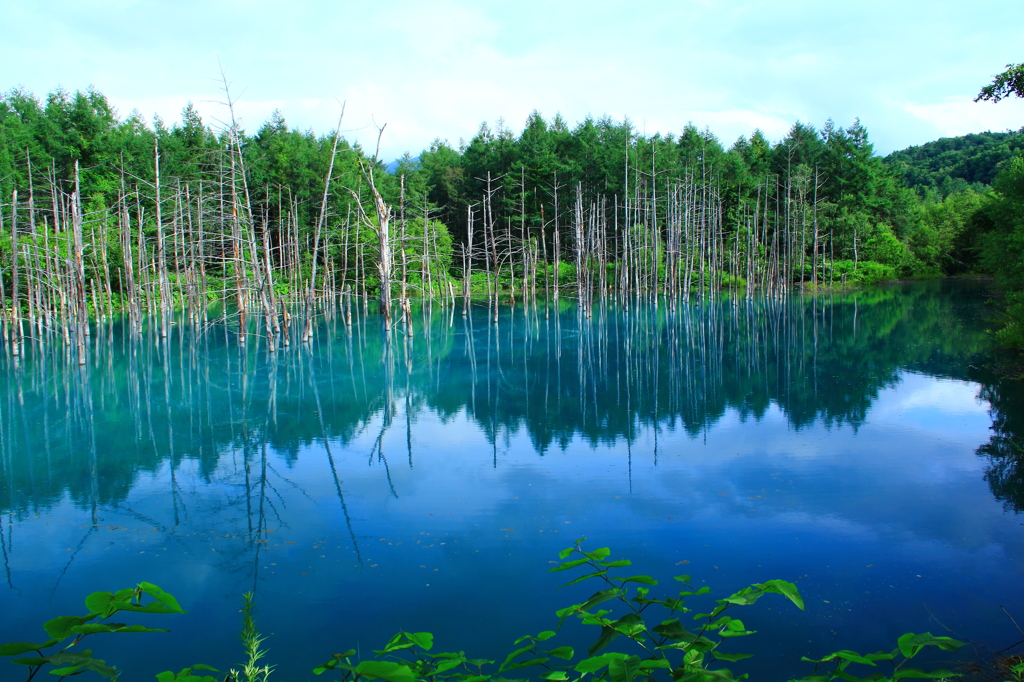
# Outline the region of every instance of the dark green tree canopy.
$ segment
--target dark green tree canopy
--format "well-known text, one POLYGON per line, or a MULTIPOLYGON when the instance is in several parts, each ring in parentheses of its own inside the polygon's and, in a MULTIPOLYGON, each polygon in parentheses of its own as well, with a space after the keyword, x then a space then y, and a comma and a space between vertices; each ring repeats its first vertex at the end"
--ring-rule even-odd
POLYGON ((997 102, 1012 95, 1019 97, 1024 97, 1024 64, 1007 64, 1006 70, 995 76, 991 84, 983 87, 974 101, 978 102, 983 100, 997 102))

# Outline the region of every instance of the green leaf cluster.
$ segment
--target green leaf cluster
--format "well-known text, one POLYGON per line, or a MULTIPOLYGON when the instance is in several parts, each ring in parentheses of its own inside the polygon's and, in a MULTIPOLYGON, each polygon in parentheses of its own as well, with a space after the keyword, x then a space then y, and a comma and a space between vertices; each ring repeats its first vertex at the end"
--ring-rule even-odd
MULTIPOLYGON (((0 645, 0 657, 21 657, 12 659, 12 663, 27 667, 27 680, 32 680, 42 669, 50 667, 49 674, 62 678, 91 671, 111 680, 118 680, 119 670, 94 657, 91 649, 72 651, 86 636, 110 633, 168 632, 168 630, 106 621, 118 613, 174 614, 185 613, 174 596, 152 583, 143 582, 134 587, 111 592, 100 591, 89 594, 84 601, 88 614, 80 616, 60 616, 46 621, 42 627, 50 638, 42 643, 11 643, 0 645), (29 653, 36 655, 28 657, 22 656, 29 653)), ((175 677, 160 677, 160 682, 179 679, 183 682, 208 682, 214 678, 202 678, 191 675, 193 669, 213 670, 205 666, 194 666, 175 677)))
MULTIPOLYGON (((708 613, 695 613, 688 603, 711 593, 708 587, 694 587, 688 574, 674 577, 681 589, 672 596, 653 596, 658 580, 643 574, 616 575, 632 564, 628 559, 612 559, 610 548, 584 550, 581 539, 559 554, 560 562, 551 572, 577 571, 581 573, 561 587, 568 587, 589 581, 598 583, 599 588, 586 600, 557 610, 558 628, 517 638, 514 647, 493 672, 484 669, 493 661, 468 660, 463 653, 430 654, 433 642, 430 633, 397 633, 377 654, 377 660, 356 662, 354 649, 338 654, 312 671, 318 675, 331 671, 339 671, 344 682, 379 679, 389 682, 413 682, 417 680, 455 680, 478 682, 535 679, 563 682, 635 682, 667 679, 690 682, 728 681, 747 678, 721 665, 749 658, 750 654, 730 651, 732 639, 756 633, 731 614, 733 608, 752 605, 767 594, 780 595, 802 610, 805 604, 795 584, 780 579, 753 584, 716 601, 708 613), (552 641, 566 620, 572 618, 597 629, 595 639, 582 656, 569 646, 555 646, 552 641)), ((952 674, 945 670, 926 671, 904 667, 904 663, 929 646, 951 651, 963 644, 949 638, 906 633, 893 652, 863 655, 844 650, 816 660, 804 659, 817 665, 805 682, 821 682, 834 679, 896 680, 914 677, 944 679, 952 674), (846 670, 853 664, 876 666, 876 661, 892 661, 892 673, 855 678, 846 670)))

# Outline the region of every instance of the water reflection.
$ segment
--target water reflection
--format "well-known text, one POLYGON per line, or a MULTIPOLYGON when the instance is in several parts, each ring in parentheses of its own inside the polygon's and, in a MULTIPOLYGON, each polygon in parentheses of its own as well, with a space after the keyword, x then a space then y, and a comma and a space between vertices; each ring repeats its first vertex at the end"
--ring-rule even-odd
MULTIPOLYGON (((19 593, 64 595, 64 582, 76 581, 73 599, 110 573, 159 582, 207 584, 222 575, 208 618, 236 599, 240 583, 289 594, 280 614, 299 603, 307 614, 333 589, 370 595, 373 585, 395 594, 393 610, 431 601, 416 589, 440 590, 440 578, 421 579, 417 572, 445 568, 457 576, 446 595, 489 602, 502 597, 482 589, 476 598, 461 594, 467 583, 506 569, 496 583, 512 586, 537 567, 508 559, 513 548, 543 559, 565 542, 553 533, 588 522, 606 536, 597 541, 617 547, 634 539, 690 552, 665 565, 706 555, 713 571, 733 557, 733 582, 875 564, 863 558, 880 536, 889 551, 950 560, 937 549, 958 542, 967 554, 1005 545, 1006 529, 990 530, 991 519, 952 515, 948 506, 927 506, 927 491, 902 491, 897 477, 919 486, 965 476, 980 484, 980 473, 963 466, 945 445, 878 467, 899 445, 880 441, 895 434, 954 433, 957 409, 978 413, 976 365, 987 350, 981 283, 934 281, 832 296, 700 303, 671 312, 663 306, 606 304, 584 319, 571 304, 506 307, 495 325, 484 307, 464 317, 460 307, 424 306, 414 310, 413 328, 384 338, 376 317, 327 318, 312 343, 270 353, 255 342, 239 348, 229 328, 178 326, 167 341, 154 334, 134 339, 117 326, 96 330, 85 367, 69 361, 56 339, 35 344, 16 364, 6 356, 0 378, 0 543, 9 605, 19 593), (634 496, 628 506, 610 473, 616 466, 634 496), (528 477, 518 442, 525 446, 541 475, 528 477), (477 529, 493 519, 505 545, 477 529), (445 563, 416 558, 415 551, 444 552, 445 563), (814 537, 819 567, 798 537, 814 537), (300 599, 295 582, 318 579, 300 599), (787 440, 783 448, 757 444, 768 437, 787 440), (816 449, 824 463, 802 470, 816 449), (697 516, 682 534, 673 523, 697 516), (685 453, 684 442, 712 444, 685 453), (855 440, 874 423, 887 427, 855 440), (724 458, 747 445, 743 460, 724 458), (386 559, 395 568, 376 581, 386 559)), ((994 420, 992 439, 979 450, 993 494, 1015 512, 1021 508, 1020 428, 1022 399, 1015 386, 988 381, 980 389, 994 420)), ((976 506, 983 497, 959 482, 945 486, 976 506)), ((31 620, 28 613, 8 626, 16 631, 31 620)))
MULTIPOLYGON (((239 504, 265 502, 266 490, 254 488, 253 479, 262 477, 268 447, 293 462, 303 447, 320 442, 334 471, 332 444, 344 446, 374 423, 380 432, 368 457, 387 473, 397 462, 414 467, 412 430, 419 412, 430 411, 444 420, 464 411, 486 435, 495 458, 503 436, 526 430, 538 454, 581 436, 592 444, 634 441, 641 430, 684 431, 695 438, 733 409, 742 420, 759 419, 775 404, 795 429, 817 423, 860 426, 881 389, 894 385, 902 368, 963 380, 986 343, 973 287, 958 286, 937 297, 945 283, 873 289, 849 295, 735 302, 719 301, 672 311, 655 306, 603 307, 588 321, 564 300, 558 311, 529 306, 505 310, 497 325, 490 323, 483 310, 466 318, 449 308, 424 306, 417 313, 415 334, 386 342, 372 317, 358 319, 353 330, 334 320, 321 328, 314 346, 270 354, 256 346, 237 348, 227 330, 216 325, 199 330, 183 326, 167 343, 154 336, 136 341, 116 327, 93 339, 92 362, 79 370, 57 349, 40 344, 15 368, 8 357, 0 385, 0 441, 4 442, 0 508, 14 514, 46 509, 67 493, 83 509, 123 502, 139 475, 169 467, 172 505, 178 509, 179 489, 174 474, 185 459, 195 460, 203 479, 210 479, 225 453, 238 460, 239 504), (383 434, 398 428, 407 431, 407 452, 385 452, 383 434)), ((997 434, 982 453, 1003 462, 1015 451, 1013 409, 1020 402, 1011 387, 989 384, 982 395, 993 405, 997 434)), ((1019 479, 998 475, 1001 494, 1019 479)))
POLYGON ((1004 504, 1007 510, 1018 513, 1024 510, 1024 414, 1021 407, 1024 403, 1024 383, 1017 381, 1005 381, 983 385, 979 396, 991 405, 992 426, 993 434, 988 442, 978 449, 978 454, 986 458, 985 478, 995 498, 1004 504))

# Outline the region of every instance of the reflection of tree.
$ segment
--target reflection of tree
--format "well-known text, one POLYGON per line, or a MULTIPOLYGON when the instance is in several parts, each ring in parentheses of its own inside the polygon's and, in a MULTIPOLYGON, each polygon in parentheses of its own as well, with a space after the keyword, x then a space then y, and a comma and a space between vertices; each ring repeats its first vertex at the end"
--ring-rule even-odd
POLYGON ((988 442, 980 447, 977 452, 988 460, 984 476, 994 496, 1003 503, 1006 510, 1018 513, 1024 510, 1024 408, 1024 388, 1019 381, 997 381, 983 387, 980 396, 991 404, 990 413, 993 420, 992 428, 993 434, 988 442))
POLYGON ((696 437, 732 410, 742 420, 762 418, 774 404, 797 430, 820 421, 830 426, 861 425, 879 391, 896 382, 902 369, 962 379, 975 354, 985 348, 978 284, 936 281, 829 296, 700 301, 671 311, 667 306, 595 304, 592 317, 583 317, 570 301, 504 309, 496 325, 482 307, 455 324, 452 310, 426 305, 417 312, 417 335, 390 342, 358 316, 350 329, 332 318, 319 331, 313 350, 284 349, 271 355, 254 343, 240 349, 217 324, 203 331, 181 324, 170 340, 122 336, 116 328, 93 339, 91 368, 69 363, 59 348, 37 347, 0 375, 0 513, 20 515, 53 505, 66 494, 83 510, 122 505, 138 476, 170 474, 174 520, 166 524, 173 530, 189 512, 180 475, 185 465, 203 480, 237 492, 217 504, 248 510, 244 534, 257 538, 274 512, 274 485, 289 483, 269 462, 271 452, 290 466, 305 447, 322 451, 354 542, 336 450, 373 428, 373 450, 362 453, 390 479, 384 448, 404 407, 404 441, 411 466, 415 414, 429 410, 445 421, 463 413, 477 424, 492 445, 491 457, 497 466, 500 440, 525 430, 538 452, 581 438, 591 443, 623 443, 628 450, 642 432, 682 430, 696 437))

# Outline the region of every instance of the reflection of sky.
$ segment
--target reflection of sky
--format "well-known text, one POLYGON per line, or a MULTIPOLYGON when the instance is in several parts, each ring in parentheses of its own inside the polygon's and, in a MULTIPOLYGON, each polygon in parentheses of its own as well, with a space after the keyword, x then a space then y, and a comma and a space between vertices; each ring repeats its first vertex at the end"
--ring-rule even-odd
MULTIPOLYGON (((794 431, 775 406, 760 421, 729 413, 694 439, 680 429, 643 430, 633 442, 594 446, 579 438, 537 454, 524 430, 499 434, 494 445, 463 412, 444 423, 428 412, 414 414, 409 432, 401 407, 379 444, 380 416, 347 445, 331 444, 344 508, 322 444, 304 445, 291 466, 270 451, 266 489, 259 486, 259 451, 250 452, 250 495, 246 498, 242 451, 225 451, 212 481, 205 482, 188 459, 177 469, 139 475, 126 504, 98 510, 94 529, 88 512, 64 503, 47 513, 15 523, 8 561, 14 590, 0 590, 0 609, 13 620, 0 626, 0 641, 31 639, 43 615, 79 611, 82 593, 150 580, 175 593, 192 613, 164 623, 176 631, 159 642, 96 643, 97 655, 154 672, 186 663, 175 652, 186 646, 192 658, 222 667, 238 659, 236 597, 255 585, 271 652, 284 678, 298 678, 330 654, 350 647, 374 648, 398 628, 435 631, 439 647, 497 656, 519 635, 554 626, 553 610, 586 597, 587 586, 554 592, 561 576, 544 572, 558 550, 585 534, 591 547, 607 545, 661 579, 685 571, 720 593, 771 577, 795 580, 808 600, 805 614, 767 599, 742 617, 762 633, 728 649, 756 653, 755 661, 778 672, 778 679, 808 671, 791 665, 802 655, 823 654, 836 648, 887 649, 904 630, 941 632, 940 621, 987 645, 1008 645, 998 606, 1024 614, 1019 588, 1023 558, 1020 522, 991 499, 975 449, 988 438, 989 418, 973 384, 904 373, 896 386, 881 390, 861 428, 813 426, 794 431), (258 555, 245 538, 262 505, 268 529, 258 555), (154 656, 142 666, 131 648, 154 656)), ((574 645, 587 644, 571 626, 565 634, 574 645)))
POLYGON ((970 441, 979 429, 987 429, 991 422, 988 413, 989 406, 985 401, 978 399, 978 386, 968 382, 949 380, 938 381, 926 376, 907 373, 902 376, 903 389, 898 392, 883 392, 872 406, 869 418, 871 422, 891 428, 902 428, 960 441, 970 441))

